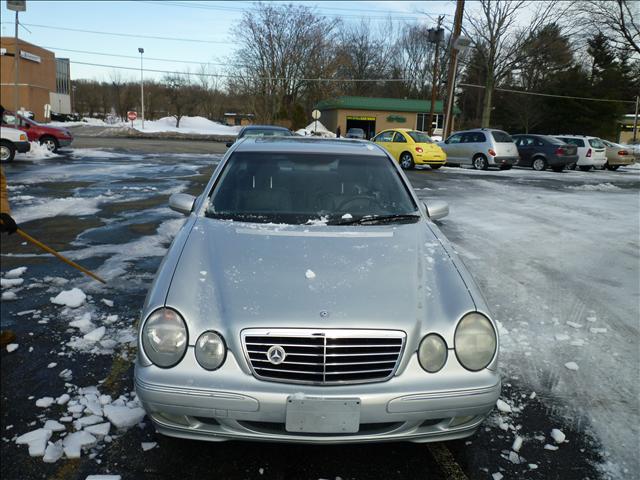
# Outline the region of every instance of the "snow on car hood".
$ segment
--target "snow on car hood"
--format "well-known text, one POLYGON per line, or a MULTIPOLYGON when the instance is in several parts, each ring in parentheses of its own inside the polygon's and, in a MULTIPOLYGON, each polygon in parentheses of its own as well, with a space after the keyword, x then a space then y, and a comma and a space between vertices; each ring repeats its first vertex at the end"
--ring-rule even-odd
POLYGON ((413 347, 426 332, 439 332, 452 347, 455 323, 464 313, 475 309, 473 300, 452 260, 424 221, 413 224, 381 226, 314 226, 260 225, 200 218, 196 222, 186 242, 169 288, 166 304, 182 313, 189 328, 189 342, 191 346, 204 330, 216 330, 223 334, 231 351, 239 347, 240 330, 247 328, 342 328, 397 329, 405 331, 409 337, 407 347, 413 347), (329 316, 321 317, 320 311, 327 311, 329 316))

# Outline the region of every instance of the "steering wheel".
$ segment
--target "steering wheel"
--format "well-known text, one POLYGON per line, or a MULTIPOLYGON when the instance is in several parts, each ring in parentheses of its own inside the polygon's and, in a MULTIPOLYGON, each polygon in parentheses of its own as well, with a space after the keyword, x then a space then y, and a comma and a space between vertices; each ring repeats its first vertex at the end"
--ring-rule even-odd
POLYGON ((381 208, 382 206, 377 199, 370 196, 361 195, 357 195, 347 199, 340 203, 337 207, 338 210, 346 210, 347 205, 357 202, 365 201, 367 205, 371 205, 375 204, 377 206, 381 208))

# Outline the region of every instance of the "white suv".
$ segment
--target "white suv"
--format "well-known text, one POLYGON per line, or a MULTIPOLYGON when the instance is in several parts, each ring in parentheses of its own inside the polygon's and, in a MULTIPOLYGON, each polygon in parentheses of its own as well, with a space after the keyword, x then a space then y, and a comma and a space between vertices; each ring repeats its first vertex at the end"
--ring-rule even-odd
POLYGON ((16 152, 23 153, 30 151, 30 144, 25 133, 14 128, 0 127, 0 161, 5 162, 9 162, 13 160, 16 152))
POLYGON ((601 139, 596 137, 575 135, 557 135, 556 138, 566 143, 577 147, 578 160, 577 164, 571 165, 567 165, 567 169, 575 169, 576 165, 581 171, 588 171, 592 168, 602 168, 607 161, 605 146, 601 139))

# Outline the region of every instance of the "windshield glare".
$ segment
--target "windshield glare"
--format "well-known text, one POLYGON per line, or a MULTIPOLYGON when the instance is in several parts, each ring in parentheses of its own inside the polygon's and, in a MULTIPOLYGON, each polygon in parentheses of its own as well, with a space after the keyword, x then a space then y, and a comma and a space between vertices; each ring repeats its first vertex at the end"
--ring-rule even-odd
POLYGON ((509 136, 506 132, 498 131, 494 131, 490 132, 492 133, 494 140, 498 143, 513 143, 513 140, 510 135, 509 136))
POLYGON ((424 132, 416 131, 409 131, 408 134, 416 143, 433 143, 432 139, 425 133, 424 132))
POLYGON ((211 195, 209 206, 206 213, 208 217, 258 223, 315 224, 319 223, 340 224, 367 217, 395 215, 418 215, 417 207, 395 168, 388 158, 369 156, 286 153, 235 152, 229 159, 211 195))
POLYGON ((601 140, 599 139, 589 139, 589 144, 594 148, 603 148, 605 147, 601 140))
POLYGON ((266 129, 262 130, 254 129, 246 130, 242 137, 253 137, 276 136, 289 136, 291 135, 289 131, 284 130, 266 129))

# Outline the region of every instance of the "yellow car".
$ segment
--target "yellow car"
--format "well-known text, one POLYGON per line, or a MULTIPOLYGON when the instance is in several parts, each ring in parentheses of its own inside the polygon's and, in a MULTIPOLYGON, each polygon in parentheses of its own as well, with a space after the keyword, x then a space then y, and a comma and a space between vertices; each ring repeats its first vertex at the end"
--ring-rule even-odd
POLYGON ((420 131, 408 129, 390 129, 378 133, 371 141, 377 143, 391 153, 394 158, 398 161, 403 169, 411 169, 418 165, 429 165, 433 169, 439 168, 446 163, 446 153, 425 133, 420 131))

